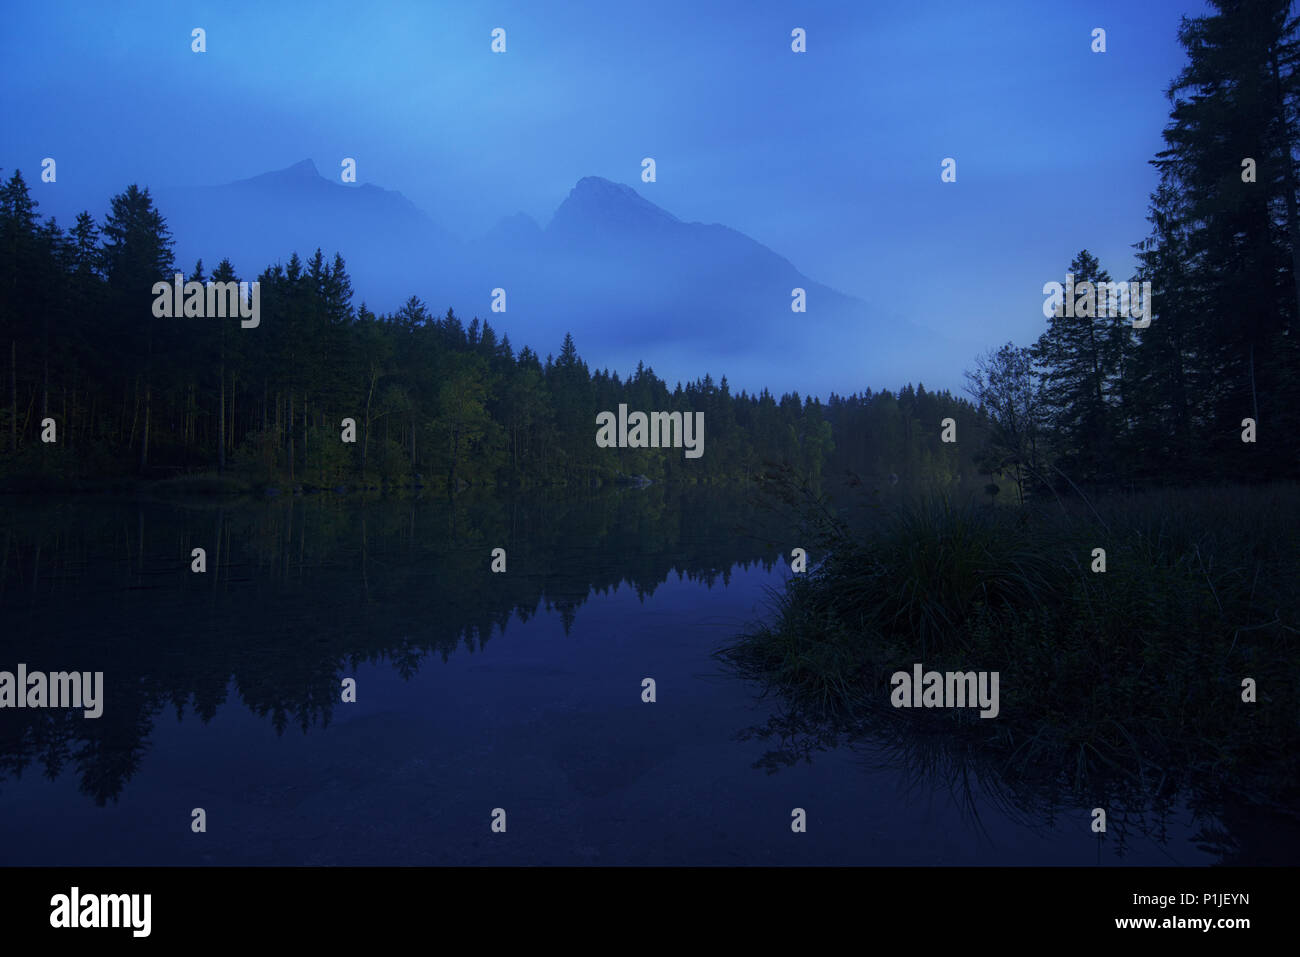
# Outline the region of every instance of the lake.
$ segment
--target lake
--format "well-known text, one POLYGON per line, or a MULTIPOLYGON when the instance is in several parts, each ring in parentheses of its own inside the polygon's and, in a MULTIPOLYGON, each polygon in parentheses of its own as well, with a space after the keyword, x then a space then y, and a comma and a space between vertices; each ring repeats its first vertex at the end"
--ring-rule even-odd
POLYGON ((1027 811, 981 775, 928 775, 894 747, 862 739, 840 741, 801 726, 776 697, 729 673, 712 654, 763 611, 768 592, 789 576, 790 530, 735 491, 651 486, 559 496, 387 499, 334 494, 195 502, 85 498, 0 501, 0 669, 103 671, 104 715, 86 720, 80 710, 0 709, 0 865, 465 864, 1194 864, 1259 862, 1269 836, 1249 834, 1249 818, 1176 800, 1155 817, 1113 813, 1104 841, 1090 832, 1089 809, 1066 804, 1027 811), (506 572, 491 572, 492 549, 506 550, 506 572), (194 548, 205 548, 206 572, 191 571, 194 548), (805 834, 790 827, 796 807, 807 814, 805 834), (355 703, 341 700, 346 678, 355 679, 355 703), (645 678, 655 681, 655 702, 642 701, 645 678), (197 808, 204 811, 206 832, 190 828, 197 808))

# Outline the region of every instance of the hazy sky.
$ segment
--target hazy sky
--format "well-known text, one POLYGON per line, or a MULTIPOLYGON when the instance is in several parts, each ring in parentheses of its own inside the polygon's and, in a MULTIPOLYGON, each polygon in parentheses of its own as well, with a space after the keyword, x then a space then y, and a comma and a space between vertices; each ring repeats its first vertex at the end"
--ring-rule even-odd
POLYGON ((1163 92, 1184 62, 1175 37, 1180 15, 1205 13, 1202 3, 1169 0, 1005 3, 747 2, 302 3, 163 2, 12 5, 0 41, 1 168, 22 168, 43 211, 66 224, 79 207, 102 215, 109 196, 131 182, 158 187, 228 182, 312 158, 325 176, 336 175, 343 156, 357 158, 359 180, 399 190, 454 234, 469 238, 520 209, 544 224, 578 178, 591 174, 626 183, 684 220, 724 223, 773 248, 810 277, 938 330, 994 345, 1009 338, 1026 344, 1044 328, 1042 283, 1060 279, 1079 248, 1091 249, 1116 278, 1129 278, 1155 176, 1150 165, 1169 111, 1163 92), (39 183, 40 161, 58 159, 58 183, 39 183), (792 28, 806 28, 808 53, 791 53, 792 28), (957 159, 957 183, 940 183, 940 162, 957 159), (658 182, 639 181, 644 156, 657 160, 658 182), (505 55, 489 51, 494 27, 508 31, 505 55), (190 51, 193 27, 207 30, 207 53, 190 51), (1094 27, 1107 30, 1105 54, 1089 50, 1094 27))

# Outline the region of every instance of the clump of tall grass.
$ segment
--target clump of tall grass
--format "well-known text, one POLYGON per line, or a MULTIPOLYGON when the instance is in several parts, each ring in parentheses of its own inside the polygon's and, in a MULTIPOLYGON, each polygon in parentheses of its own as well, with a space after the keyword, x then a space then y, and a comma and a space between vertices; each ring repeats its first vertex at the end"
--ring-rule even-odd
POLYGON ((930 498, 906 504, 865 530, 850 531, 821 500, 805 499, 802 513, 824 551, 807 576, 795 576, 774 599, 770 616, 719 653, 725 660, 821 713, 892 722, 908 721, 979 737, 1016 774, 1063 777, 1075 788, 1094 788, 1117 777, 1154 785, 1185 775, 1213 776, 1268 803, 1287 804, 1300 786, 1300 611, 1295 584, 1300 578, 1300 486, 1187 490, 1000 509, 930 498), (1002 714, 987 722, 960 710, 897 711, 889 705, 889 676, 915 662, 930 670, 999 671, 1002 714), (1242 701, 1245 678, 1256 682, 1258 701, 1242 701), (1105 549, 1105 572, 1094 571, 1097 548, 1105 549))

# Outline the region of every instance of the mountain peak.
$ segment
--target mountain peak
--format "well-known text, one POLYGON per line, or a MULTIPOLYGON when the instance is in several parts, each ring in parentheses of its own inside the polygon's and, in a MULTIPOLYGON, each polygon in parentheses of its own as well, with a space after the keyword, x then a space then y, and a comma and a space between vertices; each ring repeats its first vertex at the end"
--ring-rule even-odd
POLYGON ((250 178, 226 184, 228 186, 251 185, 261 188, 281 189, 289 185, 315 185, 329 182, 321 176, 312 159, 305 159, 288 167, 259 174, 250 178))
POLYGON ((541 242, 543 234, 541 229, 534 219, 522 211, 501 219, 486 233, 476 241, 480 243, 495 244, 504 248, 519 249, 530 247, 541 242))
POLYGON ((637 228, 660 227, 681 222, 676 217, 646 199, 631 187, 596 176, 586 176, 579 180, 555 214, 549 228, 563 232, 585 232, 593 227, 637 228))
POLYGON ((599 190, 613 191, 635 194, 634 190, 624 184, 620 184, 599 176, 585 176, 580 179, 574 187, 574 191, 599 190))
POLYGON ((320 174, 312 159, 308 158, 300 161, 278 172, 286 177, 305 178, 319 178, 320 174))
POLYGON ((590 201, 596 200, 608 203, 628 203, 635 206, 653 210, 672 219, 677 219, 640 195, 636 190, 629 186, 596 176, 586 176, 579 180, 569 195, 570 199, 577 197, 590 201))

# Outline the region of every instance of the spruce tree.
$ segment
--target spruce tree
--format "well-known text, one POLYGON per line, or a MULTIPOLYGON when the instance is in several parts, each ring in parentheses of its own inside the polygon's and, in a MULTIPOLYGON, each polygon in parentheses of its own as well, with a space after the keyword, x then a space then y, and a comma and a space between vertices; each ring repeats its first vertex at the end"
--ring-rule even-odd
POLYGON ((1170 183, 1187 195, 1185 260, 1194 278, 1196 306, 1205 311, 1199 357, 1207 420, 1201 441, 1226 470, 1237 476, 1292 473, 1297 452, 1297 374, 1300 340, 1294 331, 1300 310, 1300 215, 1297 211, 1297 162, 1294 139, 1300 78, 1296 70, 1299 31, 1288 0, 1212 0, 1213 14, 1183 20, 1178 36, 1190 60, 1168 89, 1172 120, 1163 133, 1167 146, 1155 162, 1170 183), (1257 420, 1261 454, 1243 457, 1239 435, 1244 417, 1257 420))
POLYGON ((1116 432, 1112 397, 1119 358, 1112 329, 1117 322, 1130 322, 1124 316, 1110 317, 1096 296, 1090 301, 1079 287, 1084 283, 1110 283, 1110 276, 1087 250, 1082 250, 1070 264, 1068 272, 1074 276, 1074 304, 1063 303, 1048 320, 1048 327, 1032 349, 1041 385, 1039 401, 1050 431, 1058 466, 1074 483, 1102 483, 1116 478, 1114 465, 1116 432))

